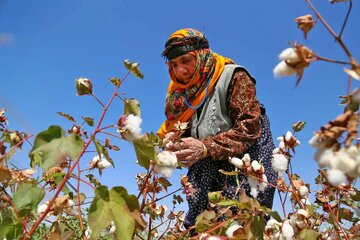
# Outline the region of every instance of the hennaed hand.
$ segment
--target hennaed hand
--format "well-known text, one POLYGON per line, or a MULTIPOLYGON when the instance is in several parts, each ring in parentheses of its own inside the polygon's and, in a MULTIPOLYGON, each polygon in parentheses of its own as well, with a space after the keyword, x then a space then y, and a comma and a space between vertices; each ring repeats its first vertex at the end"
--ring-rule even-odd
POLYGON ((179 161, 184 165, 190 167, 204 157, 205 146, 204 145, 201 141, 191 137, 187 137, 189 138, 182 138, 180 141, 175 143, 173 147, 173 151, 176 155, 178 160, 179 161))

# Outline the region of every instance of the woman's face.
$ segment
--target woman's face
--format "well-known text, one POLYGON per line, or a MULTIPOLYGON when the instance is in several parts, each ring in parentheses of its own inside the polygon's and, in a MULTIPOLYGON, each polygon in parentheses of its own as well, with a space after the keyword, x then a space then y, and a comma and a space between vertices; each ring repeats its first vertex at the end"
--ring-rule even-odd
POLYGON ((171 68, 175 76, 181 83, 186 84, 191 80, 195 72, 196 68, 196 58, 193 54, 189 53, 182 55, 173 59, 169 61, 171 68))

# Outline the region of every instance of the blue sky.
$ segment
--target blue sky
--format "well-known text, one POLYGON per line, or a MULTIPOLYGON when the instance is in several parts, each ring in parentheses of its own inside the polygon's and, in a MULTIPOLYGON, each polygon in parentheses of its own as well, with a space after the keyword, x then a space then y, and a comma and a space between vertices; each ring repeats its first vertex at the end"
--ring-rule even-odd
MULTIPOLYGON (((338 96, 346 93, 347 78, 342 70, 342 66, 320 62, 313 63, 306 71, 299 87, 295 88, 295 77, 273 79, 272 70, 278 61, 277 55, 288 46, 288 41, 304 44, 320 55, 339 60, 347 60, 346 56, 320 23, 308 34, 308 39, 304 40, 301 31, 296 28, 295 18, 312 12, 303 0, 251 1, 200 1, 186 0, 182 1, 76 0, 46 1, 0 0, 0 57, 0 81, 1 85, 0 108, 6 108, 11 129, 21 129, 33 135, 53 125, 59 125, 66 129, 72 127, 69 122, 55 113, 59 111, 68 113, 80 121, 82 115, 99 119, 101 108, 91 97, 78 97, 75 93, 75 78, 86 77, 92 80, 95 94, 105 102, 111 96, 113 85, 106 80, 110 77, 121 77, 126 73, 122 61, 126 59, 138 62, 145 77, 143 81, 132 76, 121 86, 127 97, 137 98, 141 104, 143 122, 142 126, 143 132, 156 131, 164 119, 163 108, 168 81, 167 70, 164 59, 160 56, 167 37, 178 28, 191 27, 204 31, 213 51, 233 59, 239 64, 244 65, 257 80, 257 93, 260 101, 266 105, 274 137, 284 134, 299 119, 307 122, 306 129, 299 134, 301 145, 293 162, 293 169, 307 182, 312 183, 317 173, 317 165, 312 158, 314 151, 307 143, 313 132, 343 111, 338 96)), ((124 185, 132 193, 136 193, 135 174, 143 170, 135 164, 135 156, 131 145, 127 142, 114 141, 122 150, 112 155, 117 168, 105 170, 101 181, 110 186, 124 185)), ((360 56, 358 25, 360 21, 360 10, 358 2, 354 2, 353 11, 343 37, 345 42, 355 57, 360 56)), ((340 29, 347 10, 346 3, 332 4, 325 0, 313 2, 336 31, 340 29)), ((114 124, 123 112, 122 104, 118 101, 110 109, 105 122, 114 124)), ((29 167, 26 150, 13 157, 13 163, 20 168, 29 167)), ((170 180, 177 185, 180 176, 186 171, 177 171, 170 180)), ((84 167, 94 155, 88 154, 83 161, 84 167)), ((353 82, 353 86, 359 86, 358 82, 353 82)))

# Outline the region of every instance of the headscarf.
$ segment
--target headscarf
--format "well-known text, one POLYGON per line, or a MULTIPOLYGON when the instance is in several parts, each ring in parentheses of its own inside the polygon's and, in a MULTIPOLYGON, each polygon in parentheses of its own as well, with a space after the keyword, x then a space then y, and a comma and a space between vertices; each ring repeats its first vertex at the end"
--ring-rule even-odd
POLYGON ((170 63, 168 62, 170 81, 166 98, 165 109, 165 114, 167 119, 161 126, 157 133, 160 137, 164 137, 166 133, 172 131, 175 123, 180 122, 185 122, 189 121, 198 108, 202 106, 207 96, 211 94, 224 68, 225 64, 234 63, 231 59, 223 57, 213 52, 209 49, 207 40, 202 33, 194 29, 188 28, 181 29, 171 34, 165 46, 165 50, 162 54, 169 60, 187 53, 193 54, 196 59, 196 67, 195 72, 192 78, 188 83, 184 84, 178 81, 173 72, 170 63))

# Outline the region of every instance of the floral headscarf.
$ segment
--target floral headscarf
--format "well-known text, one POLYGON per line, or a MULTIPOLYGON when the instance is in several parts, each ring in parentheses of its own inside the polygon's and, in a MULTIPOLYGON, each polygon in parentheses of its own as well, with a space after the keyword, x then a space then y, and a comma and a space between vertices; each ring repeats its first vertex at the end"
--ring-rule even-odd
POLYGON ((187 83, 183 84, 177 80, 172 70, 170 63, 168 62, 169 75, 171 80, 168 88, 168 92, 166 97, 165 112, 167 119, 162 125, 158 131, 158 135, 162 137, 173 129, 174 124, 178 122, 185 122, 189 121, 196 110, 199 107, 203 104, 206 98, 213 90, 224 68, 225 64, 234 63, 232 60, 221 56, 213 52, 208 48, 207 41, 202 33, 194 29, 188 28, 184 29, 181 29, 170 35, 166 45, 166 48, 163 54, 167 58, 171 53, 173 58, 177 57, 180 54, 185 54, 188 49, 189 53, 194 55, 196 59, 196 67, 195 72, 191 80, 187 83), (175 51, 179 49, 172 50, 180 45, 180 53, 175 51))

